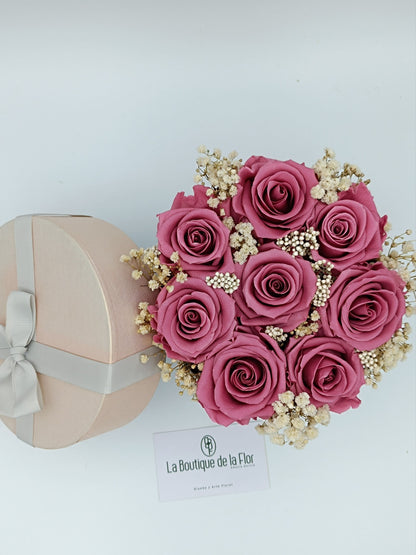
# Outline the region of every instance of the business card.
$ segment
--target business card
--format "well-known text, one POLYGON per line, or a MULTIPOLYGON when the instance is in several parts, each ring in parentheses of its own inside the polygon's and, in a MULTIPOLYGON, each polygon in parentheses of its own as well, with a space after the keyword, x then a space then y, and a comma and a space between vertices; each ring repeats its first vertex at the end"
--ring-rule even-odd
POLYGON ((264 438, 255 429, 255 423, 246 426, 234 425, 227 427, 215 426, 157 433, 153 434, 156 467, 160 501, 169 501, 190 498, 246 492, 271 488, 270 484, 264 438))

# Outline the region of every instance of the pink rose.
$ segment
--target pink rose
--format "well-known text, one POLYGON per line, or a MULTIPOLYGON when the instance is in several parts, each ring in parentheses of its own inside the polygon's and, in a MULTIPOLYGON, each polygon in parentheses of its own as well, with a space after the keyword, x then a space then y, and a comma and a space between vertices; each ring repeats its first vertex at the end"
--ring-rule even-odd
POLYGON ((235 304, 232 298, 222 290, 209 287, 205 282, 197 278, 188 278, 185 283, 179 283, 173 280, 167 285, 174 285, 174 290, 169 293, 166 287, 162 289, 157 298, 155 306, 149 306, 149 310, 154 316, 151 323, 157 332, 154 337, 155 343, 161 343, 169 357, 190 362, 201 362, 222 348, 231 340, 235 325, 235 304))
POLYGON ((323 332, 327 335, 336 336, 348 341, 352 346, 359 350, 372 350, 387 342, 401 326, 403 316, 405 312, 404 283, 397 272, 389 270, 380 262, 372 265, 358 265, 343 271, 332 286, 330 297, 325 307, 320 309, 323 332))
POLYGON ((177 195, 170 210, 159 215, 159 220, 157 233, 158 241, 158 247, 162 255, 162 261, 170 264, 170 258, 173 252, 178 252, 180 264, 185 271, 193 271, 195 275, 211 273, 221 270, 225 272, 233 272, 234 267, 231 250, 229 246, 229 239, 230 231, 223 223, 215 211, 207 207, 207 198, 204 186, 194 186, 195 195, 186 197, 181 192, 177 195))
POLYGON ((237 332, 231 343, 206 360, 197 388, 197 396, 199 401, 214 422, 226 426, 234 422, 242 424, 248 424, 251 418, 269 418, 273 413, 272 403, 277 399, 279 394, 286 390, 286 363, 284 354, 277 344, 266 344, 257 336, 237 332))
POLYGON ((177 193, 171 207, 172 210, 187 208, 189 209, 196 208, 207 208, 207 202, 208 198, 206 194, 207 190, 205 186, 201 185, 195 185, 193 188, 193 195, 187 195, 183 192, 177 193))
POLYGON ((291 339, 286 350, 290 388, 296 395, 302 392, 307 392, 310 397, 311 403, 318 407, 328 404, 330 410, 340 413, 352 408, 358 407, 361 401, 357 398, 360 388, 364 383, 364 372, 359 358, 352 346, 340 339, 336 338, 307 336, 299 340, 291 339))
MULTIPOLYGON (((381 218, 378 213, 371 194, 365 184, 361 183, 356 186, 352 186, 349 190, 339 194, 339 200, 329 205, 318 203, 315 214, 307 224, 314 227, 320 234, 318 240, 320 244, 319 255, 333 263, 336 270, 340 271, 355 264, 378 258, 386 235, 384 228, 388 216, 381 218)), ((318 253, 315 252, 315 258, 319 259, 318 253)))
POLYGON ((240 318, 242 324, 251 326, 262 325, 272 325, 280 327, 285 331, 291 331, 304 321, 308 315, 311 302, 316 292, 316 275, 312 269, 311 264, 300 257, 293 257, 273 244, 268 244, 257 255, 251 256, 242 268, 239 288, 234 294, 237 306, 237 314, 240 318))
POLYGON ((259 156, 252 156, 241 169, 239 173, 240 179, 238 186, 238 193, 232 200, 232 215, 247 219, 254 227, 257 237, 273 239, 279 238, 294 230, 301 228, 309 218, 317 201, 313 200, 310 194, 310 190, 318 181, 313 170, 291 160, 283 162, 259 156))

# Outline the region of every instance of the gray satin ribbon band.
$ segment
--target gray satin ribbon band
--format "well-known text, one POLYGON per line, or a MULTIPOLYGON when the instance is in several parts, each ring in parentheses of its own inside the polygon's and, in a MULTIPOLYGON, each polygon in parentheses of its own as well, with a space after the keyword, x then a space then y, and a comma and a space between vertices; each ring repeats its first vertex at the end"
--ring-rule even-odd
POLYGON ((19 290, 33 294, 35 294, 34 259, 33 248, 32 220, 32 216, 22 216, 15 219, 14 223, 15 237, 16 260, 17 280, 17 285, 19 290))
MULTIPOLYGON (((25 355, 25 362, 30 364, 35 368, 37 373, 52 377, 79 387, 102 394, 110 394, 129 386, 155 374, 155 367, 159 361, 163 359, 163 351, 154 346, 147 349, 138 354, 131 355, 114 363, 106 363, 93 360, 32 341, 25 355), (150 359, 145 365, 140 360, 141 355, 147 355, 150 359)), ((0 359, 10 359, 10 349, 0 347, 0 359)), ((16 417, 12 414, 6 414, 0 408, 0 413, 7 416, 16 417)), ((32 412, 39 412, 40 408, 32 412)), ((2 345, 1 336, 0 345, 2 345)))
POLYGON ((0 359, 4 359, 0 367, 0 414, 16 418, 16 434, 21 440, 33 445, 33 414, 42 409, 42 397, 37 377, 37 372, 97 393, 109 394, 127 387, 159 372, 157 365, 163 358, 163 352, 156 347, 151 347, 140 353, 132 355, 114 363, 103 363, 38 343, 34 339, 36 322, 35 289, 32 224, 33 215, 17 217, 15 221, 15 236, 18 291, 12 292, 8 298, 6 327, 0 326, 0 359), (140 355, 146 355, 150 358, 146 364, 141 364, 140 355))

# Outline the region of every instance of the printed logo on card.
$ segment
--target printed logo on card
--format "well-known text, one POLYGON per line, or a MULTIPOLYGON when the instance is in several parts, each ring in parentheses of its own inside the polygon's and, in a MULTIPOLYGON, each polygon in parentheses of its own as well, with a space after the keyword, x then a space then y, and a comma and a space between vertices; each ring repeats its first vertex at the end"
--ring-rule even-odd
POLYGON ((216 451, 216 444, 215 440, 212 436, 208 435, 206 435, 202 438, 201 443, 201 450, 204 455, 208 457, 210 457, 214 455, 216 451))

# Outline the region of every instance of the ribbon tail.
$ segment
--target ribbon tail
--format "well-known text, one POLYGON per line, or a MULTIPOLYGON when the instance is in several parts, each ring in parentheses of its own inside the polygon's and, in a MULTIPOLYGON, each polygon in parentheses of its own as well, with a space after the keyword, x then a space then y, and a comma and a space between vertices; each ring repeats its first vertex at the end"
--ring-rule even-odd
POLYGON ((16 404, 14 417, 18 417, 39 412, 43 406, 43 401, 38 379, 36 371, 30 362, 26 360, 24 360, 17 363, 15 370, 13 373, 16 404))
POLYGON ((12 379, 12 374, 14 367, 14 363, 11 362, 10 359, 5 359, 0 366, 0 414, 6 416, 12 416, 14 408, 15 402, 13 390, 12 379))
POLYGON ((0 368, 0 414, 7 417, 16 418, 39 412, 42 408, 43 402, 36 371, 30 362, 24 360, 17 362, 9 358, 4 361, 0 368))

